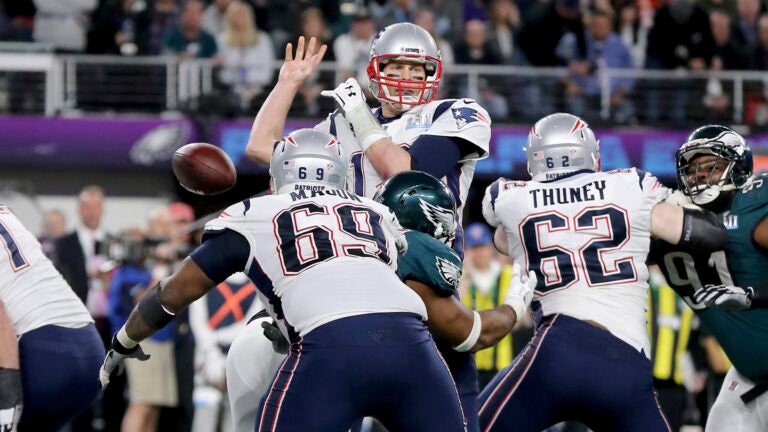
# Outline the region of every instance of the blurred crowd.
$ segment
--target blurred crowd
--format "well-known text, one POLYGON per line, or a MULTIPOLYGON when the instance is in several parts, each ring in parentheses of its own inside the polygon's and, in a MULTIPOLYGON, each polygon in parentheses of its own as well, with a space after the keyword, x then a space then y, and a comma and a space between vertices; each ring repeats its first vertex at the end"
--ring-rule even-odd
MULTIPOLYGON (((313 36, 330 46, 325 60, 336 61, 343 77, 356 76, 365 88, 369 43, 379 29, 394 22, 411 21, 430 31, 438 42, 448 74, 452 64, 532 66, 541 68, 568 67, 568 75, 555 80, 545 77, 497 79, 491 76, 480 80, 476 96, 496 120, 522 115, 533 119, 561 109, 592 119, 600 116, 601 84, 598 73, 602 67, 624 69, 710 71, 747 70, 763 71, 768 67, 768 14, 765 0, 238 0, 3 0, 0 4, 0 40, 44 43, 57 52, 122 55, 177 55, 180 59, 207 58, 219 65, 216 100, 227 100, 217 108, 238 115, 252 112, 276 79, 275 66, 283 56, 286 42, 295 41, 298 35, 313 36)), ((706 121, 730 121, 734 82, 715 78, 662 82, 615 77, 609 82, 611 122, 635 124, 639 114, 648 123, 667 122, 682 125, 692 112, 706 121)), ((768 124, 768 79, 744 84, 746 123, 768 124)), ((322 87, 332 88, 336 83, 314 79, 305 84, 294 114, 312 116, 333 107, 318 96, 322 87)), ((466 96, 468 83, 459 77, 440 87, 445 96, 466 96)))

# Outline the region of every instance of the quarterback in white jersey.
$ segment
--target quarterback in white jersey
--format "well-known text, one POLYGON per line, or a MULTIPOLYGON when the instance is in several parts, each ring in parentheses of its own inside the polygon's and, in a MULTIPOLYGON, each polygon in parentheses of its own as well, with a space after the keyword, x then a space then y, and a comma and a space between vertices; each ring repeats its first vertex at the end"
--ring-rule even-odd
POLYGON ((399 250, 407 247, 398 221, 387 207, 344 190, 348 163, 336 138, 317 129, 300 129, 276 144, 270 167, 274 195, 247 200, 229 207, 206 226, 202 245, 183 262, 180 269, 144 295, 124 327, 115 335, 99 376, 106 386, 112 373, 126 357, 146 358, 138 343, 172 320, 174 314, 235 272, 244 271, 267 300, 267 311, 277 320, 292 346, 261 402, 255 431, 345 431, 358 417, 375 416, 392 430, 447 431, 466 431, 466 425, 456 387, 426 328, 426 307, 418 295, 400 281, 395 272, 399 250))
POLYGON ((668 431, 669 427, 655 399, 649 355, 650 348, 645 324, 648 283, 646 261, 652 236, 674 243, 705 249, 714 249, 725 240, 725 231, 714 215, 663 203, 669 192, 654 176, 634 168, 599 173, 599 144, 592 131, 583 120, 570 114, 558 113, 539 120, 529 134, 526 149, 531 181, 498 180, 489 187, 484 198, 483 214, 491 225, 499 227, 496 244, 538 278, 532 309, 536 312, 537 330, 533 340, 511 365, 498 373, 481 394, 480 423, 483 431, 539 431, 561 421, 577 420, 594 430, 649 431, 668 431))
POLYGON ((91 404, 99 392, 94 379, 105 350, 94 326, 92 318, 83 304, 43 252, 40 244, 35 237, 6 206, 0 205, 0 241, 4 245, 0 250, 0 295, 7 318, 18 338, 18 356, 20 360, 20 370, 12 371, 0 362, 0 426, 7 426, 2 411, 13 408, 9 403, 9 392, 23 390, 23 409, 19 426, 28 430, 57 430, 91 404), (79 389, 74 394, 72 388, 79 389))
MULTIPOLYGON (((379 185, 396 173, 409 170, 420 170, 443 180, 454 195, 458 205, 457 218, 461 215, 478 160, 488 156, 491 134, 489 113, 472 99, 434 100, 442 77, 442 63, 440 53, 431 35, 420 27, 410 23, 399 23, 388 26, 379 32, 372 42, 368 70, 371 92, 381 103, 381 107, 373 110, 367 104, 357 80, 351 78, 332 90, 322 92, 323 96, 333 97, 341 107, 316 127, 338 137, 350 162, 347 188, 362 196, 373 197, 379 185)), ((325 44, 315 51, 316 40, 311 38, 305 53, 304 39, 300 37, 294 59, 291 44, 287 44, 285 60, 276 85, 260 110, 254 122, 246 152, 250 159, 268 164, 274 142, 283 134, 284 122, 294 97, 301 85, 315 70, 326 50, 325 44)), ((453 248, 463 256, 463 231, 459 228, 453 248)))

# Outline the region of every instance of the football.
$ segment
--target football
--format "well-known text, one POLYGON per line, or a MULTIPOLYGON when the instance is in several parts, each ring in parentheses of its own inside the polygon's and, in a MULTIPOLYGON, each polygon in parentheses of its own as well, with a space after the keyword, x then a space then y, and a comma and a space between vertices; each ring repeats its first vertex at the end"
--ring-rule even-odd
POLYGON ((235 166, 227 154, 218 147, 205 143, 190 143, 176 150, 172 158, 172 166, 174 174, 182 186, 191 192, 201 195, 213 195, 222 193, 227 191, 235 185, 237 177, 235 166))

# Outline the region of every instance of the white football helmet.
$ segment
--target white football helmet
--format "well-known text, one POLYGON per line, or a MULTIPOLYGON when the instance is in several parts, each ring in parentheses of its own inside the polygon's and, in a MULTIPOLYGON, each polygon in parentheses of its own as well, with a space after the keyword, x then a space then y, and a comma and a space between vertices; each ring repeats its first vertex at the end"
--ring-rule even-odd
POLYGON ((431 101, 436 97, 438 87, 442 77, 442 65, 441 54, 434 39, 426 30, 412 23, 396 23, 386 27, 377 34, 372 41, 367 72, 370 80, 369 89, 374 96, 382 102, 387 102, 407 106, 425 104, 431 101), (422 63, 426 70, 426 77, 425 81, 390 77, 382 74, 381 69, 391 60, 411 61, 422 63), (417 90, 416 94, 405 95, 403 90, 417 90), (390 87, 398 89, 390 94, 390 87))
POLYGON ((273 194, 284 193, 294 190, 296 184, 312 186, 324 186, 344 190, 346 183, 348 163, 340 143, 332 134, 317 129, 303 128, 292 132, 281 140, 275 147, 270 163, 271 186, 273 194))
POLYGON ((599 142, 586 122, 574 115, 566 113, 555 113, 540 119, 533 127, 528 136, 526 148, 527 164, 528 171, 534 181, 542 181, 553 180, 572 172, 580 170, 600 171, 599 142))

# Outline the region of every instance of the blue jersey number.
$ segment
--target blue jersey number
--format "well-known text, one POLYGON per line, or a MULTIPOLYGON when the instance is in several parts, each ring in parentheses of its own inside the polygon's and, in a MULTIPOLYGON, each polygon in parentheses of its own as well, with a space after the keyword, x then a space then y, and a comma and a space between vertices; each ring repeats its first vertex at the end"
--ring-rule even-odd
POLYGON ((15 240, 10 232, 2 222, 0 222, 0 237, 6 250, 8 253, 10 263, 14 272, 21 270, 29 265, 20 250, 15 240))
POLYGON ((613 206, 587 210, 572 218, 568 218, 557 212, 540 214, 527 219, 520 225, 521 239, 526 248, 530 270, 536 272, 538 278, 537 291, 546 292, 568 286, 578 279, 579 270, 581 270, 590 286, 635 281, 637 278, 632 257, 607 263, 603 258, 604 253, 620 249, 629 238, 628 227, 628 219, 625 211, 613 206), (539 236, 542 229, 549 233, 560 231, 582 232, 598 230, 601 219, 607 228, 607 235, 595 237, 586 242, 577 252, 558 245, 546 245, 539 236), (544 274, 543 268, 551 268, 549 280, 544 274), (577 257, 581 260, 582 266, 576 266, 577 257))
POLYGON ((376 258, 388 265, 392 262, 388 252, 386 237, 381 225, 382 216, 371 208, 358 205, 344 204, 331 208, 311 203, 305 203, 287 209, 278 214, 275 219, 276 232, 279 244, 278 249, 281 262, 286 274, 295 275, 316 264, 341 256, 368 256, 376 258), (338 226, 311 225, 312 215, 330 215, 332 211, 336 218, 338 226), (353 238, 344 240, 334 238, 335 231, 340 231, 353 238), (301 213, 307 221, 304 227, 297 226, 296 217, 301 213))

